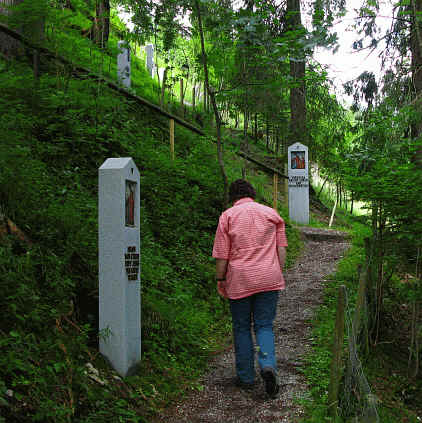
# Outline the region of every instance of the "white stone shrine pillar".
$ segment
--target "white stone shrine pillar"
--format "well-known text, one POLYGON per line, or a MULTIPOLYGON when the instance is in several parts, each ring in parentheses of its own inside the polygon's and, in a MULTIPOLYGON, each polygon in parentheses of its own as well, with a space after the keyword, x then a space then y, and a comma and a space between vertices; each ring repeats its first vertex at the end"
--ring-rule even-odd
POLYGON ((158 70, 158 75, 160 84, 162 84, 163 83, 164 75, 165 68, 161 67, 159 67, 158 70))
POLYGON ((108 158, 99 169, 99 310, 100 352, 108 359, 115 370, 123 377, 129 375, 141 358, 141 313, 140 280, 140 183, 139 172, 132 158, 108 158))
POLYGON ((126 41, 118 41, 118 50, 119 52, 117 58, 117 78, 120 83, 129 89, 131 86, 131 63, 130 50, 126 41))
POLYGON ((309 224, 309 198, 308 147, 298 142, 288 147, 288 175, 289 179, 288 183, 289 187, 289 216, 291 220, 297 223, 305 224, 309 224))
POLYGON ((146 56, 146 65, 149 72, 151 76, 153 76, 154 68, 154 48, 153 44, 149 44, 145 46, 146 56))

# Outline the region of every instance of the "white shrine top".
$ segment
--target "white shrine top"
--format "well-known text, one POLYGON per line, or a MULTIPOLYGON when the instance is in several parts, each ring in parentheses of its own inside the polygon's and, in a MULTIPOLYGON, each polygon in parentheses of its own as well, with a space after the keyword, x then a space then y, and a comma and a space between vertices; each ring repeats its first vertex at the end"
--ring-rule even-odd
POLYGON ((120 170, 124 168, 130 164, 130 162, 134 163, 133 162, 132 158, 128 157, 129 158, 108 158, 103 164, 100 168, 101 170, 106 169, 118 169, 120 170))

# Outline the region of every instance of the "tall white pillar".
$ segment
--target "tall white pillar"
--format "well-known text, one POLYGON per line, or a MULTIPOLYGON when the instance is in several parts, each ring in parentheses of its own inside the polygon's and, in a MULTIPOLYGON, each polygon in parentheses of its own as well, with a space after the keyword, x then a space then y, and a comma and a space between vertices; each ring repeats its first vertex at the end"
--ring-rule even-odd
POLYGON ((130 50, 128 46, 126 41, 118 41, 118 50, 119 52, 117 58, 117 77, 119 82, 126 87, 130 89, 131 83, 131 63, 130 50))
POLYGON ((291 220, 297 223, 305 224, 309 224, 309 178, 308 147, 298 142, 288 147, 288 166, 289 188, 289 216, 291 220))
POLYGON ((153 76, 154 68, 154 48, 153 44, 149 44, 145 46, 146 56, 146 65, 151 76, 153 76))
POLYGON ((99 169, 99 312, 100 352, 108 359, 115 370, 124 377, 131 373, 135 365, 141 360, 141 305, 140 282, 140 181, 139 172, 132 158, 108 158, 99 169))

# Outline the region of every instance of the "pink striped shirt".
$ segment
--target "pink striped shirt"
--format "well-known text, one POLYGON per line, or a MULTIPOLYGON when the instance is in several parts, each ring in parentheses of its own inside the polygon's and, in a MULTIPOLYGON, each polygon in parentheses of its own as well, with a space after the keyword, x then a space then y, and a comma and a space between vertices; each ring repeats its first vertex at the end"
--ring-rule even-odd
POLYGON ((285 283, 280 266, 277 249, 278 246, 287 246, 284 221, 274 209, 260 204, 249 198, 242 198, 220 216, 213 247, 213 257, 228 260, 226 281, 218 285, 219 294, 231 299, 237 299, 249 296, 259 292, 284 289, 285 283))

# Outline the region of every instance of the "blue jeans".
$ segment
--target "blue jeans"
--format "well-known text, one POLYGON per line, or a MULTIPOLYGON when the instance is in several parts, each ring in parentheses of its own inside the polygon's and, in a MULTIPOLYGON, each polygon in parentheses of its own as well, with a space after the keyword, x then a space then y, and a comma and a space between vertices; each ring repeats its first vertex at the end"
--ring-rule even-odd
POLYGON ((258 363, 261 370, 267 366, 276 370, 276 364, 274 340, 273 327, 273 321, 275 317, 279 291, 268 291, 259 293, 243 298, 235 300, 230 299, 230 305, 235 348, 236 366, 237 375, 242 382, 249 383, 253 383, 255 375, 254 364, 254 349, 251 331, 251 324, 253 318, 254 330, 257 344, 259 348, 258 355, 258 363))

